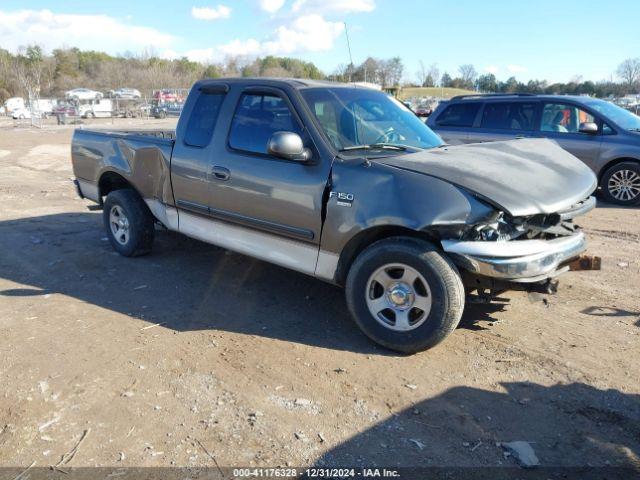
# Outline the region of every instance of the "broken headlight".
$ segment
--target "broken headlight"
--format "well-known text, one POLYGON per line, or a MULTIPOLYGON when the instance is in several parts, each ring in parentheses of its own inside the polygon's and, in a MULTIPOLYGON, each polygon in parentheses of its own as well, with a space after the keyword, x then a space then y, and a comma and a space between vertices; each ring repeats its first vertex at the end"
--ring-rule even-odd
POLYGON ((470 230, 466 232, 465 240, 476 241, 506 241, 515 239, 527 233, 524 225, 517 225, 509 221, 505 216, 503 212, 496 212, 484 222, 474 225, 470 230))

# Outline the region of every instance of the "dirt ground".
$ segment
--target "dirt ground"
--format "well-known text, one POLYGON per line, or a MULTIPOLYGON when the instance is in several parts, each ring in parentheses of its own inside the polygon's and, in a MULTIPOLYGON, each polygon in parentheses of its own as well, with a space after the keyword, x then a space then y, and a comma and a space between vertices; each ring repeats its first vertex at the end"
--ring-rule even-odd
MULTIPOLYGON (((513 292, 504 303, 468 306, 459 329, 437 348, 414 356, 399 356, 372 345, 350 320, 341 290, 306 276, 160 230, 152 255, 128 260, 114 253, 103 234, 100 212, 87 210, 88 202, 77 198, 71 182, 70 141, 74 126, 33 129, 3 118, 0 129, 0 466, 54 465, 86 435, 68 466, 213 466, 213 456, 220 466, 394 465, 411 466, 515 466, 515 458, 507 455, 499 442, 529 441, 543 466, 640 465, 640 208, 625 209, 602 204, 581 221, 590 239, 590 253, 603 256, 603 270, 564 275, 559 293, 547 300, 513 292)), ((115 121, 117 128, 172 126, 172 121, 115 121)), ((113 126, 110 121, 95 122, 105 129, 113 126)))

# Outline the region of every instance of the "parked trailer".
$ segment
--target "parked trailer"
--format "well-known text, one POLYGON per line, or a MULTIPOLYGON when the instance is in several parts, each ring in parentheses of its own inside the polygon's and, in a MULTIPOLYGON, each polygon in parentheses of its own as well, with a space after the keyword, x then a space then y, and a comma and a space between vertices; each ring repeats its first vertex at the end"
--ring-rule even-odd
POLYGON ((42 98, 33 100, 30 103, 30 108, 32 112, 40 112, 42 116, 46 118, 47 116, 52 115, 55 108, 57 104, 57 100, 53 99, 42 98))
POLYGON ((13 97, 6 100, 4 104, 6 114, 11 114, 14 110, 21 109, 25 109, 25 100, 21 97, 13 97))
POLYGON ((132 118, 137 117, 142 117, 148 114, 149 109, 147 105, 143 100, 137 99, 133 99, 115 98, 113 101, 113 116, 118 117, 132 118))
POLYGON ((86 103, 80 103, 78 106, 78 112, 80 117, 85 118, 95 118, 100 117, 105 118, 113 116, 113 103, 111 99, 103 99, 90 101, 86 103))

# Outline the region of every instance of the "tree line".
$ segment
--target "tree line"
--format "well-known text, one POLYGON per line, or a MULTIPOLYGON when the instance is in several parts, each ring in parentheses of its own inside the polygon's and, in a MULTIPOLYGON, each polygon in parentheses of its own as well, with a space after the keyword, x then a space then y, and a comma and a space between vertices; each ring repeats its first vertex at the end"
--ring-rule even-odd
POLYGON ((369 57, 360 64, 339 65, 332 73, 326 74, 312 63, 293 58, 272 56, 261 58, 231 57, 222 62, 207 65, 184 58, 168 60, 160 58, 152 49, 138 55, 128 54, 116 56, 96 51, 84 51, 77 48, 59 48, 46 55, 38 45, 21 47, 15 54, 0 48, 0 101, 13 96, 21 96, 29 98, 61 96, 65 90, 82 87, 105 91, 122 87, 133 87, 145 92, 162 88, 184 88, 203 78, 240 77, 287 77, 375 83, 385 88, 401 86, 449 87, 486 92, 512 93, 585 94, 600 97, 619 96, 640 91, 640 58, 624 60, 615 72, 619 81, 610 80, 595 82, 577 77, 566 83, 550 83, 545 80, 531 80, 525 83, 513 77, 499 81, 493 73, 479 74, 472 64, 461 64, 454 76, 445 71, 441 74, 437 64, 426 65, 420 61, 415 81, 406 81, 404 64, 400 57, 385 59, 369 57))
POLYGON ((102 52, 81 50, 77 48, 55 49, 47 56, 38 45, 21 48, 14 54, 0 47, 0 103, 12 96, 21 96, 27 98, 61 97, 66 90, 82 87, 103 91, 125 87, 136 88, 143 92, 164 88, 188 88, 196 81, 203 78, 238 77, 242 76, 287 77, 323 79, 327 76, 312 63, 293 58, 269 56, 255 59, 241 58, 229 58, 224 62, 206 65, 184 58, 169 60, 160 58, 151 50, 138 55, 113 56, 102 52))
POLYGON ((418 80, 413 86, 433 87, 438 86, 473 90, 483 93, 507 93, 566 94, 580 95, 584 94, 601 98, 612 96, 619 97, 629 94, 635 94, 640 92, 640 57, 623 61, 616 70, 617 82, 612 79, 599 81, 583 80, 582 76, 577 76, 565 83, 558 82, 552 83, 545 80, 532 79, 525 83, 518 80, 513 75, 504 81, 498 80, 494 73, 479 74, 473 65, 465 64, 460 66, 454 78, 446 71, 440 76, 439 70, 435 64, 427 67, 420 61, 420 70, 415 74, 418 80))

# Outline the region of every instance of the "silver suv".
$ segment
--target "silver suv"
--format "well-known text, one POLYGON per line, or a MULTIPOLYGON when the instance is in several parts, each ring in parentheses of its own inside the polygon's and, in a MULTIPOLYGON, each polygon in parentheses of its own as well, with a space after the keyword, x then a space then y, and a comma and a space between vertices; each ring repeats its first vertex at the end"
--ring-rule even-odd
POLYGON ((632 205, 640 203, 640 117, 609 102, 588 97, 522 94, 460 95, 440 104, 426 123, 449 144, 478 143, 526 137, 546 137, 554 140, 562 147, 586 163, 598 176, 601 193, 605 200, 622 205, 632 205))

